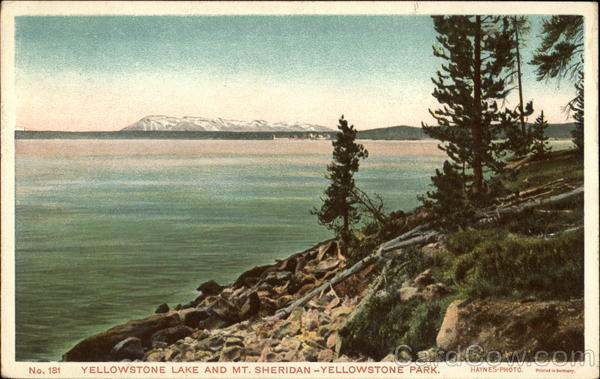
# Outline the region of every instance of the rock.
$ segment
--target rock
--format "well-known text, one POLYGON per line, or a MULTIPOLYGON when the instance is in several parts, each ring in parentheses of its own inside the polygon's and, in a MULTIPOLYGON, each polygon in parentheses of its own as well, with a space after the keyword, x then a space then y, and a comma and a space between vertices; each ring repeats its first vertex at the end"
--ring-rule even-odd
POLYGON ((269 272, 261 278, 263 282, 267 283, 271 286, 279 286, 284 284, 292 279, 292 273, 289 271, 272 271, 274 272, 269 272))
POLYGON ((260 304, 261 306, 260 300, 256 292, 252 292, 246 299, 241 307, 240 312, 239 319, 244 320, 248 319, 258 314, 260 309, 260 304))
POLYGON ((327 258, 327 259, 320 261, 316 267, 315 267, 314 271, 317 272, 321 273, 328 272, 336 268, 341 262, 342 261, 336 258, 327 258))
POLYGON ((185 313, 183 320, 184 324, 189 327, 193 328, 197 328, 199 323, 204 320, 208 319, 211 315, 210 311, 205 308, 200 308, 195 310, 185 313))
POLYGON ((144 360, 150 362, 164 362, 165 360, 164 354, 160 351, 151 351, 146 355, 144 360))
POLYGON ((201 284, 197 289, 197 291, 201 291, 203 294, 215 296, 221 293, 224 287, 220 285, 215 281, 214 280, 210 280, 201 284))
POLYGON ((396 362, 397 360, 395 354, 391 353, 390 353, 381 360, 381 362, 396 362))
POLYGON ((168 362, 173 360, 176 356, 180 354, 180 352, 176 350, 171 349, 167 349, 164 354, 165 361, 167 361, 168 362))
POLYGON ((218 329, 228 326, 227 322, 218 316, 216 315, 211 315, 210 317, 202 320, 198 322, 197 327, 199 329, 207 329, 209 330, 218 329))
POLYGON ((194 332, 194 329, 181 324, 176 326, 155 332, 151 338, 153 343, 156 342, 166 342, 167 344, 171 344, 190 335, 194 332))
POLYGON ((302 256, 300 256, 296 258, 296 266, 294 272, 296 274, 297 274, 301 273, 304 268, 305 268, 306 264, 307 263, 305 258, 302 256))
POLYGON ((317 362, 319 358, 319 350, 316 348, 309 346, 305 346, 301 351, 301 352, 304 357, 303 361, 304 360, 310 362, 317 362))
POLYGON ((181 319, 176 312, 171 314, 158 314, 142 319, 129 321, 125 324, 114 327, 106 331, 88 338, 80 342, 69 351, 63 355, 62 360, 67 361, 81 362, 88 361, 109 361, 113 359, 110 355, 111 349, 119 342, 129 337, 136 337, 140 339, 143 347, 151 347, 151 337, 157 331, 175 326, 181 323, 181 319))
POLYGON ((406 301, 416 296, 420 296, 419 291, 419 289, 415 287, 401 287, 399 291, 399 296, 401 301, 406 301))
POLYGON ((293 321, 284 321, 280 326, 276 327, 272 330, 272 336, 277 339, 281 339, 286 336, 294 336, 300 333, 301 328, 300 323, 293 321))
POLYGON ((302 327, 306 329, 307 330, 313 330, 318 328, 320 324, 319 319, 319 312, 316 310, 312 309, 307 311, 302 315, 302 327))
POLYGON ((331 334, 330 334, 326 341, 326 346, 331 349, 335 348, 338 337, 339 339, 338 333, 333 333, 331 334))
POLYGON ((169 307, 166 303, 162 303, 164 304, 159 305, 155 311, 155 313, 159 314, 160 313, 165 313, 169 312, 170 308, 169 307))
POLYGON ((441 299, 445 296, 446 292, 446 289, 444 285, 440 283, 434 283, 436 284, 431 284, 427 286, 423 289, 421 293, 423 297, 427 300, 432 301, 437 301, 441 299))
POLYGON ((565 353, 569 358, 575 352, 584 350, 584 330, 583 299, 578 300, 539 302, 529 302, 525 303, 506 301, 475 301, 467 304, 454 302, 448 308, 440 331, 436 339, 438 346, 448 351, 457 349, 458 359, 466 359, 468 346, 476 344, 485 352, 497 351, 502 355, 508 355, 517 352, 523 352, 525 359, 533 359, 536 352, 545 351, 550 357, 555 352, 565 353), (567 311, 570 308, 576 309, 575 313, 567 311))
POLYGON ((331 311, 331 319, 334 319, 345 316, 350 315, 354 309, 354 307, 341 305, 331 311))
POLYGON ((278 262, 277 269, 277 271, 287 271, 294 272, 296 268, 296 264, 297 264, 296 260, 293 256, 289 258, 278 262))
POLYGON ((175 311, 178 311, 182 309, 183 308, 181 304, 177 304, 174 308, 175 311))
POLYGON ((449 350, 456 346, 458 336, 459 306, 463 301, 461 300, 456 300, 451 303, 448 307, 441 325, 440 329, 436 338, 436 342, 437 346, 445 350, 449 350))
POLYGON ((415 285, 420 288, 426 287, 427 285, 435 283, 435 281, 431 275, 431 269, 427 269, 416 277, 414 280, 415 285))
POLYGON ((334 356, 334 352, 330 349, 326 349, 320 351, 317 356, 317 360, 320 362, 330 362, 332 361, 334 356))
POLYGON ((233 346, 227 346, 222 349, 221 352, 219 359, 219 362, 228 361, 241 361, 244 354, 244 350, 242 347, 235 345, 231 345, 233 346))
POLYGON ((236 281, 234 282, 233 287, 238 288, 242 286, 246 286, 251 287, 257 283, 259 279, 265 272, 274 270, 276 268, 272 265, 266 265, 262 266, 258 266, 251 269, 247 271, 240 275, 236 281), (247 281, 254 284, 248 285, 247 281))
POLYGON ((333 360, 333 362, 349 362, 353 361, 348 357, 349 356, 343 355, 338 358, 333 360))
POLYGON ((142 358, 144 356, 144 352, 141 340, 136 337, 129 337, 117 343, 110 351, 110 356, 115 360, 131 359, 133 360, 142 358))
POLYGON ((230 325, 236 323, 240 321, 238 313, 235 307, 227 300, 225 298, 219 297, 215 303, 210 309, 211 312, 215 314, 224 321, 225 321, 226 325, 230 325))
POLYGON ((320 246, 317 254, 316 259, 318 261, 322 261, 324 257, 333 257, 337 256, 338 252, 338 245, 336 241, 332 240, 331 240, 326 243, 320 246))

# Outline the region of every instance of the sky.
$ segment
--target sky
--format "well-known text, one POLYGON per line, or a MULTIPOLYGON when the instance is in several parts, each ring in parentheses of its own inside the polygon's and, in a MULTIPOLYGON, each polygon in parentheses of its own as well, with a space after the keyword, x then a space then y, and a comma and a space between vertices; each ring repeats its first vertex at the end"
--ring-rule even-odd
MULTIPOLYGON (((360 130, 397 125, 421 126, 421 122, 434 123, 427 110, 436 108, 431 78, 444 62, 431 54, 436 35, 430 16, 358 16, 354 15, 332 16, 291 15, 287 16, 21 16, 16 18, 15 55, 17 102, 17 126, 30 130, 61 130, 68 131, 119 130, 148 115, 191 116, 245 120, 304 122, 335 128, 341 114, 360 130)), ((536 82, 532 66, 526 64, 523 70, 524 99, 533 100, 536 111, 542 109, 549 122, 570 122, 562 108, 574 95, 573 86, 567 82, 536 82)), ((532 17, 532 30, 523 53, 523 61, 528 62, 539 43, 538 37, 542 16, 532 17)))

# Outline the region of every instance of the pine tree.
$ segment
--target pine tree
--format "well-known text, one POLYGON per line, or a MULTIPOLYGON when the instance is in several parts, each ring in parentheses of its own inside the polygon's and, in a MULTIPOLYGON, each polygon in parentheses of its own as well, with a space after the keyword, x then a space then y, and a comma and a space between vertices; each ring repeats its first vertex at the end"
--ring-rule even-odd
POLYGON ((522 126, 520 121, 523 117, 525 119, 534 113, 533 104, 531 101, 525 106, 525 110, 521 111, 518 106, 515 110, 505 109, 504 113, 500 114, 500 126, 505 138, 504 149, 513 153, 514 157, 522 157, 528 155, 531 151, 531 147, 533 140, 533 131, 529 125, 522 126))
POLYGON ((583 119, 584 101, 583 88, 584 48, 584 20, 582 16, 553 16, 549 19, 544 21, 542 33, 542 42, 530 63, 536 66, 537 80, 546 80, 550 78, 555 78, 559 80, 565 78, 575 82, 576 97, 569 102, 568 108, 575 112, 576 128, 573 133, 573 140, 579 151, 583 151, 583 119))
POLYGON ((511 51, 512 43, 508 17, 490 16, 433 16, 434 26, 438 34, 437 39, 439 46, 434 46, 434 55, 447 61, 442 66, 442 72, 437 71, 437 78, 432 79, 435 85, 433 95, 442 107, 429 113, 438 121, 436 126, 423 125, 425 132, 432 137, 442 141, 440 148, 449 155, 451 169, 457 172, 461 170, 462 187, 467 189, 475 198, 481 197, 485 187, 483 174, 485 169, 499 173, 504 165, 500 159, 503 154, 503 144, 497 141, 496 137, 500 134, 500 116, 503 112, 498 109, 496 101, 505 99, 510 90, 506 86, 508 79, 506 73, 510 70, 512 59, 511 51))
POLYGON ((313 209, 312 213, 317 215, 319 222, 335 232, 337 237, 340 241, 343 249, 347 250, 351 237, 350 226, 360 219, 356 206, 357 201, 354 196, 355 182, 353 176, 359 169, 359 160, 368 157, 368 152, 362 144, 354 143, 357 133, 353 125, 349 126, 343 115, 339 121, 337 137, 332 143, 333 147, 333 160, 327 167, 328 172, 326 176, 330 181, 330 185, 325 191, 325 198, 322 199, 323 203, 320 209, 313 209))
POLYGON ((545 130, 548 126, 548 122, 544 118, 544 114, 543 109, 540 114, 536 119, 532 129, 532 145, 531 149, 534 156, 538 158, 544 157, 550 149, 548 145, 548 137, 545 136, 545 130))
POLYGON ((525 45, 525 41, 523 37, 525 35, 530 31, 530 26, 528 20, 525 16, 512 16, 510 20, 511 33, 513 36, 513 43, 512 47, 513 51, 513 61, 515 68, 514 76, 516 76, 519 99, 519 103, 518 107, 519 111, 519 119, 521 126, 521 131, 524 136, 528 133, 527 128, 525 117, 526 119, 523 97, 522 73, 521 64, 521 48, 525 45))
POLYGON ((573 117, 575 120, 575 128, 572 132, 573 140, 579 152, 583 154, 584 146, 584 87, 583 72, 580 72, 578 81, 575 85, 577 95, 576 98, 571 101, 569 105, 571 111, 573 111, 573 117))
POLYGON ((537 79, 541 81, 550 78, 568 78, 576 81, 578 73, 583 71, 584 33, 583 27, 584 25, 582 16, 552 16, 549 20, 544 20, 542 28, 542 42, 540 46, 536 51, 532 60, 530 63, 536 66, 537 79))
POLYGON ((442 171, 436 169, 435 176, 431 177, 435 190, 427 192, 425 196, 418 197, 425 207, 432 211, 435 216, 434 223, 437 226, 446 227, 450 226, 455 227, 468 223, 469 218, 474 214, 475 208, 470 200, 467 192, 463 186, 465 180, 464 175, 456 167, 447 160, 444 162, 442 171))

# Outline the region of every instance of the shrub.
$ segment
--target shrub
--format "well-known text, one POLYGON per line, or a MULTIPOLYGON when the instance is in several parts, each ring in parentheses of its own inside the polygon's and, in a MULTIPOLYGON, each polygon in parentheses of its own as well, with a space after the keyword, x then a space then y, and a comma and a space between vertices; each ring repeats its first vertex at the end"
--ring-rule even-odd
POLYGON ((502 297, 534 297, 540 299, 566 299, 583 297, 583 287, 584 241, 583 230, 564 233, 554 238, 545 240, 526 237, 490 238, 481 241, 472 251, 457 258, 454 267, 454 280, 463 286, 462 290, 470 297, 483 298, 491 296, 502 297))

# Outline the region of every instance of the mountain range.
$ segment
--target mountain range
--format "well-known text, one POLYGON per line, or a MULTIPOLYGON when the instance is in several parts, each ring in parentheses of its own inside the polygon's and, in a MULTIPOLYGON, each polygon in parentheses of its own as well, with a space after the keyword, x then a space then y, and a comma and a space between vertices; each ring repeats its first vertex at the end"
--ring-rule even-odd
POLYGON ((305 123, 277 122, 273 123, 262 120, 244 121, 218 118, 212 119, 200 117, 194 117, 186 116, 181 118, 166 116, 146 116, 138 121, 122 129, 122 131, 179 131, 194 132, 198 131, 231 132, 332 132, 332 129, 319 125, 305 123))

